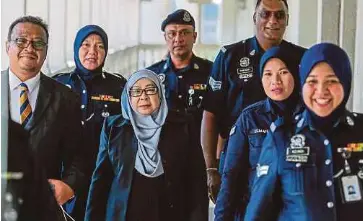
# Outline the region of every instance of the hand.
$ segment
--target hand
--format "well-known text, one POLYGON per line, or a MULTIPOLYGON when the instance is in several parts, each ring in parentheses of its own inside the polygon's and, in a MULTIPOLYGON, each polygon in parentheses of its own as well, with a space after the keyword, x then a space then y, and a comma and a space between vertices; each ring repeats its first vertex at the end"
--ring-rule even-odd
POLYGON ((59 205, 63 205, 65 203, 74 196, 74 192, 67 184, 60 180, 50 179, 48 179, 48 181, 54 188, 53 187, 54 193, 54 195, 59 205))
POLYGON ((221 178, 219 172, 216 170, 208 170, 207 172, 207 176, 208 194, 210 199, 215 205, 217 198, 220 188, 221 182, 221 178))

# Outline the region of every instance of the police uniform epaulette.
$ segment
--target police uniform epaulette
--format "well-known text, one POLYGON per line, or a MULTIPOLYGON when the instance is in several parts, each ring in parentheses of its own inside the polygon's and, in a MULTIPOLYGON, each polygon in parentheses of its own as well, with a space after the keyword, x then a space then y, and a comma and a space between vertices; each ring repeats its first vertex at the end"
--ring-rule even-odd
POLYGON ((248 40, 251 40, 249 39, 245 39, 247 40, 243 40, 232 44, 226 45, 221 48, 221 51, 224 53, 233 49, 241 45, 246 44, 248 40))
POLYGON ((66 76, 70 75, 69 71, 68 73, 59 73, 52 76, 52 78, 63 77, 61 76, 66 76))
POLYGON ((261 106, 265 104, 266 100, 262 100, 260 101, 259 101, 250 105, 243 109, 242 113, 247 113, 257 110, 255 109, 260 109, 261 107, 261 106))
POLYGON ((111 75, 121 79, 125 79, 124 78, 121 74, 115 73, 113 73, 103 72, 107 75, 111 75))

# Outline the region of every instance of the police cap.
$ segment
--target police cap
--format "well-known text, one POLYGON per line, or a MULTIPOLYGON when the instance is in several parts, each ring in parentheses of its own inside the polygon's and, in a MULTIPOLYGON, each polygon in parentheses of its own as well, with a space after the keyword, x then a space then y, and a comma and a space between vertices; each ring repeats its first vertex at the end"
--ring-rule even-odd
POLYGON ((162 22, 161 26, 161 30, 164 31, 166 26, 171 23, 178 24, 182 24, 194 26, 192 27, 195 28, 195 21, 194 19, 188 11, 184 9, 179 9, 168 15, 166 19, 162 22))

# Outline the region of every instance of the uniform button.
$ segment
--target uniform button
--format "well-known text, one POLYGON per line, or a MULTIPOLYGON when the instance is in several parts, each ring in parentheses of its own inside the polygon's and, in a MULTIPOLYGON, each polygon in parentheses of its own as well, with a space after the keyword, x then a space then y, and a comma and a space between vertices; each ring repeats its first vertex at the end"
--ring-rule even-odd
POLYGON ((329 144, 329 140, 325 139, 324 141, 324 145, 328 145, 329 144))
POLYGON ((334 206, 333 202, 328 202, 327 205, 328 208, 333 208, 334 206))
POLYGON ((81 107, 81 109, 84 109, 85 107, 86 106, 82 104, 81 107))
POLYGON ((106 105, 105 103, 104 107, 108 107, 107 103, 106 105))
POLYGON ((182 97, 182 95, 178 95, 178 98, 181 99, 182 97))
POLYGON ((296 167, 298 168, 301 167, 301 163, 296 163, 296 167))
POLYGON ((85 94, 86 92, 86 90, 83 90, 82 93, 85 94))
POLYGON ((327 180, 326 183, 327 188, 328 187, 332 186, 332 181, 331 180, 327 180))
POLYGON ((182 79, 184 77, 181 75, 177 77, 180 79, 182 79))
POLYGON ((175 206, 172 204, 170 204, 169 207, 172 208, 175 206))
POLYGON ((295 120, 297 120, 301 117, 298 115, 296 117, 295 115, 295 120))
POLYGON ((81 124, 84 125, 84 121, 81 121, 81 124))
POLYGON ((332 162, 330 161, 332 160, 328 159, 326 161, 325 159, 325 164, 328 165, 332 162))

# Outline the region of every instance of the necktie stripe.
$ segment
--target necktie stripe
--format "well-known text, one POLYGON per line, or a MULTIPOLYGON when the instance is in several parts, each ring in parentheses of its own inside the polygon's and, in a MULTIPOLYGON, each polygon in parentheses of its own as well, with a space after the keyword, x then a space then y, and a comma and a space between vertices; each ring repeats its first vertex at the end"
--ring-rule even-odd
POLYGON ((29 102, 28 95, 28 88, 26 84, 25 83, 21 83, 19 87, 21 91, 20 94, 20 123, 24 126, 28 123, 32 115, 32 110, 29 102))

